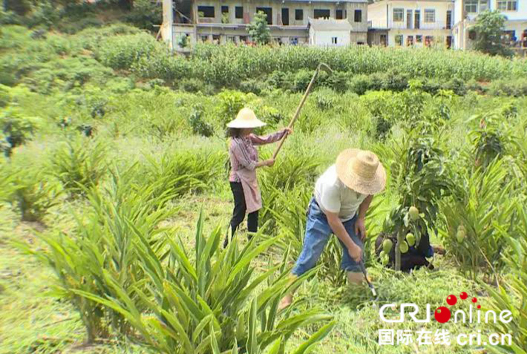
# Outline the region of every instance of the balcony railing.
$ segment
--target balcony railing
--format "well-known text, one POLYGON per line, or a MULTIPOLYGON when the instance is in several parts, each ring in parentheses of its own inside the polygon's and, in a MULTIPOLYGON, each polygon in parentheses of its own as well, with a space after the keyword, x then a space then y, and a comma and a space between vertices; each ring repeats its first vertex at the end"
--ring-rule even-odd
POLYGON ((409 24, 405 21, 394 21, 390 19, 389 21, 376 19, 368 21, 368 27, 374 29, 409 29, 436 30, 451 29, 451 24, 445 21, 425 22, 421 18, 418 24, 414 18, 409 24))

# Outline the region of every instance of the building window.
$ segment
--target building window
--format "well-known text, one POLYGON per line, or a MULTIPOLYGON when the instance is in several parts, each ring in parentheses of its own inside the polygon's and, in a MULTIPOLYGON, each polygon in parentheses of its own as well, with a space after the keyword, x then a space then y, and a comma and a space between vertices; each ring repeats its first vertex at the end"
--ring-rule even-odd
POLYGON ((429 47, 430 46, 433 44, 434 38, 433 36, 426 36, 425 39, 425 46, 429 47))
POLYGON ((295 20, 298 21, 302 21, 303 19, 303 9, 296 9, 295 12, 295 20))
POLYGON ((282 15, 281 13, 282 19, 282 25, 286 26, 289 25, 289 8, 282 8, 282 15))
POLYGON ((223 14, 227 13, 228 15, 229 11, 229 6, 221 6, 221 13, 223 14))
POLYGON ((465 12, 470 13, 477 13, 478 11, 478 1, 480 0, 465 0, 465 12))
POLYGON ((407 46, 413 46, 414 44, 414 37, 412 36, 408 36, 407 39, 407 46))
POLYGON ((380 37, 380 44, 384 46, 387 46, 388 43, 387 36, 386 34, 381 34, 380 37))
POLYGON ((208 40, 208 36, 206 35, 202 35, 201 37, 201 41, 204 43, 206 43, 208 40))
POLYGON ((425 23, 434 23, 435 21, 435 9, 425 9, 425 13, 424 20, 425 23))
POLYGON ((489 0, 480 0, 479 3, 479 12, 483 12, 488 10, 489 8, 489 0))
POLYGON ((256 13, 262 12, 266 14, 267 23, 268 25, 272 25, 272 8, 270 7, 256 7, 256 13))
POLYGON ((207 18, 214 18, 215 16, 215 10, 214 6, 198 6, 198 14, 200 14, 200 17, 207 18))
POLYGON ((243 19, 243 7, 241 6, 236 6, 235 9, 235 18, 238 19, 243 19))
POLYGON ((329 18, 330 16, 330 10, 328 9, 314 9, 314 17, 315 19, 324 18, 329 18))
POLYGON ((423 37, 422 35, 416 35, 416 43, 422 43, 423 37))
POLYGON ((447 11, 446 20, 446 27, 447 29, 451 29, 452 27, 452 11, 450 10, 447 11))
POLYGON ((362 10, 355 10, 354 13, 354 22, 362 22, 362 10))
POLYGON ((397 9, 393 9, 393 21, 396 22, 403 22, 404 20, 404 9, 396 8, 397 9))
POLYGON ((395 42, 396 46, 402 46, 403 44, 403 35, 396 35, 395 38, 395 42))
POLYGON ((343 10, 341 9, 337 9, 336 12, 336 19, 343 19, 343 10))
POLYGON ((497 6, 498 10, 505 11, 517 11, 518 9, 518 1, 516 0, 498 0, 497 6))
POLYGON ((337 44, 337 37, 332 37, 332 44, 337 44))

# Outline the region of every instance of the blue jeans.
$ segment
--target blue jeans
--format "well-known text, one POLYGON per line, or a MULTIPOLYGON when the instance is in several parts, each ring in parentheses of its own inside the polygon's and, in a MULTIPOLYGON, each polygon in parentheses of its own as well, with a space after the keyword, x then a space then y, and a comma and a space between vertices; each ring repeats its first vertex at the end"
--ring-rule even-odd
MULTIPOLYGON (((330 227, 326 216, 319 206, 314 197, 310 201, 308 211, 305 236, 302 251, 293 269, 292 273, 297 276, 300 276, 315 266, 330 238, 332 231, 330 227)), ((352 259, 345 244, 339 240, 343 250, 343 255, 341 263, 341 269, 350 272, 361 272, 360 265, 352 259)), ((364 246, 359 237, 355 234, 354 227, 357 216, 356 214, 353 218, 343 223, 347 232, 354 242, 363 250, 364 246)))

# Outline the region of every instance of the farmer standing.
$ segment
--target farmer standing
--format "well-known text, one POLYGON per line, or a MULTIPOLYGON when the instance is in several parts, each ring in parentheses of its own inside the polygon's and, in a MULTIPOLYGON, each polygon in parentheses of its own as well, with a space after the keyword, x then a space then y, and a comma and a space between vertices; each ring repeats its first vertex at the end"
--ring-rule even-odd
MULTIPOLYGON (((336 235, 343 249, 341 268, 347 272, 347 276, 350 284, 361 284, 363 275, 360 266, 363 256, 363 242, 366 236, 365 221, 366 214, 374 195, 384 190, 386 182, 386 173, 378 158, 373 152, 356 149, 347 149, 340 153, 335 164, 328 168, 318 179, 315 186, 314 196, 311 200, 308 209, 306 229, 302 251, 291 273, 297 278, 315 266, 329 240, 331 233, 336 235)), ((282 299, 281 309, 292 303, 292 293, 282 299)))
MULTIPOLYGON (((244 219, 247 212, 248 214, 248 231, 253 233, 258 231, 258 210, 262 208, 262 201, 256 175, 256 168, 264 166, 272 166, 274 163, 274 159, 258 161, 258 153, 255 146, 272 143, 278 141, 287 134, 291 134, 291 130, 287 128, 273 134, 265 136, 258 136, 252 133, 254 128, 261 127, 266 124, 258 119, 253 111, 248 108, 243 108, 239 112, 236 118, 227 125, 231 139, 229 147, 229 152, 231 168, 229 180, 234 200, 234 205, 233 214, 230 223, 230 227, 231 235, 233 235, 238 227, 244 219)), ((225 247, 229 241, 229 236, 227 236, 224 243, 225 247)))

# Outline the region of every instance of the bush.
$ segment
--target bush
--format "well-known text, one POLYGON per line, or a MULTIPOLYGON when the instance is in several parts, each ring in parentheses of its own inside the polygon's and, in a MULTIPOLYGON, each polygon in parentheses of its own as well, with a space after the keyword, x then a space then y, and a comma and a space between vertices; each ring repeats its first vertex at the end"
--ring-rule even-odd
POLYGON ((263 83, 261 79, 248 79, 250 80, 245 80, 239 83, 239 90, 245 93, 253 93, 257 95, 261 94, 267 88, 264 82, 263 83))
POLYGON ((516 80, 499 80, 491 82, 488 88, 488 94, 495 96, 507 96, 520 97, 527 96, 527 83, 522 79, 518 79, 516 80))
POLYGON ((128 22, 139 28, 146 29, 151 31, 155 31, 159 30, 153 25, 160 25, 162 22, 162 7, 158 2, 154 3, 149 0, 135 0, 133 8, 130 13, 126 15, 125 19, 128 22))
POLYGON ((178 86, 180 90, 193 93, 205 91, 204 87, 206 87, 204 83, 198 79, 192 78, 184 78, 180 80, 179 79, 178 86))
POLYGON ((214 134, 214 130, 211 125, 204 121, 203 116, 204 112, 203 107, 199 106, 195 106, 192 110, 191 114, 189 118, 189 123, 192 128, 193 133, 199 135, 206 137, 210 137, 214 134))
POLYGON ((155 53, 159 53, 158 51, 160 44, 157 43, 153 37, 145 33, 140 33, 140 34, 116 36, 103 39, 99 47, 95 49, 96 58, 105 65, 115 69, 125 69, 129 70, 132 66, 135 63, 143 57, 149 57, 155 53))
POLYGON ((86 194, 89 189, 95 187, 103 177, 107 167, 105 160, 106 148, 102 143, 89 141, 87 138, 77 138, 61 145, 55 150, 49 164, 49 172, 60 181, 65 191, 69 193, 70 197, 78 197, 86 194))

